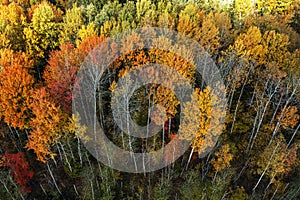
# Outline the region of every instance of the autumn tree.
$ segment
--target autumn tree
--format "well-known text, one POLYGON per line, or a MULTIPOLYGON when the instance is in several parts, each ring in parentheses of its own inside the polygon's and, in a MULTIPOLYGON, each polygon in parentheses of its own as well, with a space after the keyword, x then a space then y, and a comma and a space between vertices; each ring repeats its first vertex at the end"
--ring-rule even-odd
POLYGON ((193 109, 189 110, 191 108, 188 106, 183 110, 184 114, 184 121, 179 126, 185 127, 186 123, 195 124, 194 126, 190 125, 187 129, 182 130, 182 139, 192 139, 191 147, 193 148, 191 153, 195 152, 201 155, 207 150, 214 146, 215 137, 222 133, 223 127, 221 120, 225 113, 217 106, 219 102, 218 103, 217 97, 210 88, 211 87, 206 87, 202 92, 198 87, 194 93, 196 98, 197 104, 191 105, 193 109), (199 110, 198 116, 193 116, 193 112, 197 111, 197 106, 199 110))
POLYGON ((36 89, 32 95, 33 100, 30 107, 34 116, 30 121, 30 125, 31 129, 28 142, 27 141, 26 148, 29 150, 33 150, 37 156, 37 160, 44 162, 46 162, 49 157, 52 158, 56 155, 51 151, 51 147, 58 141, 58 139, 62 137, 62 132, 65 122, 67 118, 62 112, 59 107, 55 105, 45 87, 40 89, 36 89))
POLYGON ((289 44, 290 44, 288 36, 284 34, 281 34, 277 33, 273 30, 271 31, 266 31, 263 36, 263 40, 262 41, 264 49, 266 49, 267 53, 265 54, 265 58, 266 62, 272 62, 272 61, 276 62, 280 65, 282 65, 284 63, 285 57, 289 54, 288 51, 289 44))
POLYGON ((0 72, 0 94, 1 92, 0 99, 0 115, 6 123, 13 127, 17 127, 21 129, 28 128, 28 124, 30 117, 30 109, 32 89, 34 82, 34 78, 29 74, 27 69, 22 67, 21 65, 16 64, 5 68, 0 72))
POLYGON ((230 146, 227 144, 220 148, 220 150, 215 153, 215 157, 211 162, 216 172, 220 172, 222 170, 230 167, 230 162, 233 158, 233 156, 230 152, 230 146))
POLYGON ((18 185, 20 185, 22 188, 22 192, 26 193, 31 192, 31 188, 28 186, 28 182, 32 179, 34 175, 33 171, 30 170, 30 166, 28 162, 26 161, 25 156, 23 152, 19 152, 15 154, 11 154, 7 152, 5 152, 4 158, 5 162, 4 162, 3 166, 9 167, 11 170, 11 172, 10 172, 13 176, 18 185))
POLYGON ((87 55, 105 39, 102 35, 101 37, 95 36, 91 36, 85 38, 79 45, 77 49, 73 44, 68 43, 60 45, 60 50, 56 50, 51 52, 43 77, 51 95, 57 104, 60 105, 63 110, 68 113, 71 112, 72 91, 76 77, 76 74, 87 55))
POLYGON ((182 33, 192 38, 199 39, 200 27, 204 17, 204 11, 201 11, 197 5, 189 4, 191 5, 188 5, 180 12, 178 20, 177 30, 182 33))
POLYGON ((17 51, 24 50, 25 45, 24 47, 25 37, 23 31, 23 30, 27 25, 26 20, 27 20, 22 8, 17 4, 13 2, 8 5, 0 5, 0 23, 1 21, 0 28, 0 48, 10 48, 17 51))
MULTIPOLYGON (((265 146, 265 148, 256 156, 252 158, 250 166, 256 166, 251 168, 252 173, 260 175, 253 187, 253 190, 259 189, 263 183, 263 180, 267 179, 269 184, 266 186, 266 190, 271 184, 279 186, 276 188, 284 191, 283 180, 286 175, 291 171, 292 167, 295 163, 296 159, 292 149, 287 148, 287 147, 282 134, 276 136, 270 145, 265 146)), ((269 194, 272 195, 272 188, 270 188, 269 194)))
POLYGON ((286 13, 289 9, 293 2, 293 0, 275 0, 271 1, 263 0, 258 0, 257 3, 257 8, 258 12, 259 12, 266 15, 271 14, 282 14, 286 13))
POLYGON ((217 12, 216 14, 215 12, 213 19, 215 24, 219 31, 219 38, 220 48, 226 48, 231 44, 232 44, 234 39, 236 36, 236 30, 233 30, 233 26, 230 19, 229 14, 228 14, 224 12, 217 12))
POLYGON ((80 30, 78 32, 78 38, 79 38, 76 43, 77 46, 79 46, 79 44, 87 38, 90 37, 97 36, 98 34, 98 30, 96 26, 96 25, 92 22, 90 23, 86 26, 81 26, 80 30))
POLYGON ((61 11, 53 6, 46 2, 44 2, 33 8, 31 22, 28 27, 24 28, 24 32, 26 40, 26 52, 36 59, 43 58, 45 57, 50 49, 53 49, 59 46, 58 38, 61 28, 61 24, 59 23, 60 19, 61 11))
POLYGON ((100 11, 95 17, 95 25, 96 23, 97 27, 101 27, 106 21, 116 21, 117 19, 118 13, 122 6, 118 1, 109 1, 104 5, 100 11))
POLYGON ((118 20, 121 25, 123 31, 124 30, 129 30, 131 28, 135 28, 136 26, 136 8, 137 10, 135 3, 131 1, 127 1, 122 7, 122 8, 118 14, 118 20))
POLYGON ((82 40, 78 46, 77 50, 80 57, 82 61, 83 61, 88 54, 95 48, 105 40, 105 37, 103 36, 87 36, 83 41, 82 40))
POLYGON ((138 0, 136 3, 136 18, 137 24, 144 25, 155 25, 156 17, 156 6, 150 1, 152 0, 138 0))
POLYGON ((215 22, 213 13, 210 13, 204 17, 200 31, 199 36, 198 34, 199 39, 199 43, 208 53, 213 54, 217 54, 217 51, 220 46, 219 39, 220 39, 219 34, 220 33, 218 28, 215 22))
POLYGON ((63 21, 64 25, 62 28, 62 31, 59 39, 61 44, 66 43, 64 42, 69 42, 73 44, 80 43, 78 40, 83 41, 86 37, 91 36, 96 36, 97 34, 97 30, 96 25, 92 21, 87 25, 86 25, 84 16, 85 12, 91 12, 90 9, 85 9, 82 7, 78 7, 75 3, 72 8, 67 10, 63 21))
POLYGON ((254 6, 253 2, 250 0, 242 1, 244 0, 234 0, 233 3, 233 12, 234 18, 241 26, 242 20, 243 20, 248 17, 252 12, 253 15, 254 6))
POLYGON ((263 37, 261 32, 259 28, 257 27, 250 27, 247 31, 246 33, 243 33, 239 35, 235 41, 233 46, 229 47, 229 50, 233 49, 236 53, 241 59, 245 59, 245 61, 249 63, 250 61, 255 62, 255 65, 264 64, 265 60, 264 59, 264 55, 266 54, 266 50, 263 45, 262 37, 263 37))
POLYGON ((68 43, 60 46, 60 50, 58 50, 51 52, 50 57, 48 63, 44 72, 44 78, 50 93, 53 98, 58 105, 61 105, 61 108, 66 112, 71 112, 72 91, 73 85, 75 81, 76 75, 82 61, 78 54, 77 50, 75 49, 74 45, 68 43))
POLYGON ((29 58, 31 57, 27 54, 23 52, 14 52, 13 50, 9 49, 0 49, 0 65, 4 70, 4 68, 8 68, 13 65, 18 65, 23 67, 24 68, 29 70, 30 72, 32 69, 34 64, 32 59, 29 58))

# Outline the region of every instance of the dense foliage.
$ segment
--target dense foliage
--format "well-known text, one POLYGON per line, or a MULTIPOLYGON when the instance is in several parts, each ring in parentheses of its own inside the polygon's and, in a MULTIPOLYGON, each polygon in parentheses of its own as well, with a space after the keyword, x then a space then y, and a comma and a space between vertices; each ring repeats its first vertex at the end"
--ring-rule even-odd
MULTIPOLYGON (((1 0, 0 5, 0 165, 0 198, 7 199, 207 199, 300 199, 300 40, 300 0, 236 0, 228 1, 208 0, 172 1, 162 0, 113 1, 53 0, 49 1, 33 0, 1 0), (88 53, 107 38, 127 30, 149 26, 172 29, 192 38, 200 44, 211 56, 222 74, 226 88, 227 104, 225 125, 214 124, 213 131, 222 134, 213 149, 206 157, 199 156, 205 144, 203 138, 206 135, 211 118, 219 116, 211 116, 213 102, 209 87, 201 86, 201 78, 197 77, 193 64, 172 53, 156 49, 144 49, 138 34, 122 42, 121 47, 126 48, 130 45, 137 45, 140 49, 121 56, 110 66, 114 74, 107 78, 99 91, 103 96, 103 105, 99 105, 96 112, 101 112, 107 136, 118 146, 128 150, 140 150, 155 151, 174 139, 179 128, 180 103, 173 92, 160 85, 145 86, 135 91, 130 106, 132 119, 139 124, 146 125, 148 118, 147 113, 148 103, 159 104, 165 107, 167 116, 152 115, 151 119, 154 123, 163 124, 161 132, 148 140, 136 140, 125 134, 121 138, 113 121, 110 108, 110 96, 119 78, 132 69, 155 60, 164 65, 171 66, 190 81, 199 86, 195 92, 202 120, 195 132, 194 127, 185 131, 196 135, 189 150, 171 165, 155 172, 140 174, 131 174, 114 170, 97 161, 87 150, 81 141, 85 131, 85 127, 78 126, 79 117, 72 114, 72 92, 76 75, 88 53)), ((176 48, 176 44, 170 44, 166 41, 162 41, 170 48, 176 48)), ((167 152, 164 160, 172 159, 167 152)))

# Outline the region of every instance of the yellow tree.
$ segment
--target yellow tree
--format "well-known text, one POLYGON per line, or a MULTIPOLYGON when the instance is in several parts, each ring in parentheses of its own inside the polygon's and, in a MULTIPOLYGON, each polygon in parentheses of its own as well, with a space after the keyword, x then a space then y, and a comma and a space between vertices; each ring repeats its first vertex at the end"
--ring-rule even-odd
POLYGON ((61 34, 60 37, 60 43, 71 42, 69 43, 75 44, 75 43, 78 38, 78 32, 84 24, 83 12, 83 8, 81 7, 77 7, 77 4, 73 4, 73 6, 72 8, 67 10, 63 20, 64 24, 62 28, 61 34))
MULTIPOLYGON (((194 82, 195 65, 193 65, 193 58, 192 60, 190 49, 186 49, 185 47, 178 44, 173 45, 169 39, 163 37, 159 37, 153 41, 154 48, 149 51, 150 61, 156 63, 162 64, 171 68, 177 72, 186 79, 189 83, 193 84, 194 82), (162 45, 166 49, 170 49, 170 52, 165 51, 154 47, 161 47, 162 45), (181 55, 185 55, 185 59, 172 52, 180 52, 181 55)), ((178 107, 180 103, 173 92, 170 90, 174 89, 172 83, 172 77, 165 77, 162 73, 157 77, 163 77, 168 85, 153 87, 150 94, 155 96, 153 99, 155 104, 159 104, 163 106, 167 112, 167 116, 169 119, 174 117, 177 113, 178 107)), ((151 72, 154 74, 149 77, 155 77, 155 72, 151 72)))
POLYGON ((271 183, 278 181, 283 177, 290 171, 292 166, 294 165, 297 158, 294 153, 295 153, 293 148, 287 148, 286 142, 283 135, 279 133, 274 139, 271 144, 264 147, 260 147, 261 149, 264 148, 261 153, 256 152, 257 156, 253 157, 249 165, 252 166, 252 173, 261 175, 257 182, 254 188, 256 188, 264 177, 265 175, 269 178, 271 183))
POLYGON ((230 153, 230 147, 227 143, 226 145, 223 145, 215 154, 215 158, 211 160, 211 164, 212 164, 216 172, 219 172, 224 169, 230 167, 230 163, 233 158, 233 154, 230 153))
POLYGON ((199 39, 200 27, 204 17, 205 13, 204 11, 201 11, 197 5, 190 4, 186 6, 185 9, 180 12, 178 21, 177 30, 182 33, 186 35, 195 39, 199 39))
POLYGON ((266 62, 270 62, 274 61, 280 64, 284 63, 284 61, 286 57, 288 54, 288 48, 290 44, 288 36, 284 34, 277 33, 273 30, 271 31, 266 31, 263 36, 262 41, 264 49, 268 52, 265 54, 265 58, 266 62))
POLYGON ((198 36, 200 41, 199 40, 200 45, 202 45, 204 49, 208 51, 208 53, 215 54, 218 52, 218 48, 220 47, 219 38, 220 40, 219 34, 219 30, 215 22, 214 15, 212 12, 204 17, 200 31, 198 36))
POLYGON ((138 0, 136 3, 136 18, 137 24, 146 25, 144 24, 153 25, 151 26, 155 25, 156 16, 155 9, 156 11, 155 6, 151 1, 152 0, 138 0))
POLYGON ((296 106, 288 106, 280 112, 276 117, 277 120, 280 120, 280 124, 283 129, 292 128, 293 128, 298 124, 300 119, 300 115, 298 114, 297 113, 298 110, 296 106))
POLYGON ((26 17, 24 13, 22 8, 15 3, 12 3, 7 6, 5 5, 0 5, 0 48, 10 48, 17 51, 25 49, 24 48, 24 40, 25 38, 23 33, 23 29, 26 25, 26 17))
POLYGON ((112 34, 118 33, 118 22, 114 20, 109 20, 111 21, 105 21, 103 25, 100 27, 100 31, 101 35, 108 36, 110 36, 112 34))
POLYGON ((232 30, 232 24, 229 15, 224 12, 218 12, 214 14, 214 19, 213 19, 215 24, 218 28, 219 32, 219 41, 222 49, 222 47, 227 47, 231 44, 236 36, 236 31, 232 30))
POLYGON ((256 1, 257 5, 257 10, 262 14, 268 15, 269 14, 283 14, 288 12, 290 7, 293 3, 293 0, 258 0, 256 1))
POLYGON ((265 64, 265 59, 264 57, 266 53, 266 49, 264 48, 262 36, 261 32, 258 27, 253 26, 248 29, 246 33, 243 33, 238 36, 234 43, 234 45, 229 47, 229 50, 232 50, 236 52, 237 56, 238 56, 246 62, 250 61, 255 62, 255 65, 265 64))
POLYGON ((158 16, 157 22, 157 26, 162 28, 166 28, 166 27, 174 30, 176 27, 176 19, 177 13, 173 11, 177 8, 175 8, 173 7, 171 3, 171 2, 166 3, 162 2, 158 2, 157 8, 158 16))
POLYGON ((60 18, 61 11, 53 6, 46 2, 43 2, 35 7, 33 11, 31 22, 28 28, 24 28, 24 32, 26 40, 26 51, 34 58, 44 58, 47 54, 49 50, 55 48, 59 45, 58 38, 61 26, 58 22, 60 18))
POLYGON ((290 74, 294 76, 298 76, 300 73, 300 49, 296 49, 295 51, 291 53, 287 52, 285 61, 284 62, 283 69, 290 72, 290 74))
POLYGON ((234 13, 235 19, 239 22, 240 22, 244 19, 250 15, 254 8, 254 5, 251 0, 234 0, 233 4, 234 8, 234 13))
POLYGON ((78 32, 78 40, 76 41, 76 45, 79 46, 79 44, 87 38, 89 37, 96 36, 98 35, 98 31, 96 25, 92 22, 90 23, 86 26, 85 25, 81 26, 81 27, 78 32))
POLYGON ((215 137, 221 134, 224 127, 221 122, 222 122, 222 118, 226 113, 218 106, 220 102, 209 86, 202 91, 197 88, 194 93, 198 103, 194 105, 190 105, 183 108, 184 117, 183 121, 180 125, 180 127, 189 127, 185 129, 181 128, 182 132, 181 138, 189 140, 192 139, 191 148, 192 146, 192 152, 196 152, 199 154, 204 153, 207 149, 212 147, 215 143, 215 137), (200 111, 195 117, 194 112, 198 110, 200 111), (193 126, 189 124, 195 124, 193 126))

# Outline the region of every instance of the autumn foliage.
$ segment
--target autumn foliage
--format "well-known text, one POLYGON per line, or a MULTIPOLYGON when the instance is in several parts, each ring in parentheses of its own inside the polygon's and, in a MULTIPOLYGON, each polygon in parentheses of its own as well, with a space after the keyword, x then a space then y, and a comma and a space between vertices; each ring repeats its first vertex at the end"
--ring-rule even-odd
POLYGON ((46 162, 49 157, 53 158, 55 154, 51 152, 51 148, 58 140, 61 137, 60 132, 63 126, 63 123, 66 119, 62 116, 64 116, 61 110, 55 104, 51 99, 49 94, 44 87, 35 91, 32 96, 33 100, 30 107, 34 116, 30 122, 31 129, 29 137, 29 140, 26 145, 26 148, 34 151, 37 156, 37 160, 44 162, 46 162))
POLYGON ((45 82, 48 88, 51 95, 57 104, 61 106, 64 111, 70 113, 71 111, 72 92, 77 72, 85 58, 89 52, 103 41, 104 37, 91 36, 86 38, 85 40, 81 42, 78 48, 77 48, 71 43, 62 44, 59 50, 52 51, 45 70, 44 75, 45 82))
POLYGON ((34 81, 33 77, 27 72, 29 71, 20 65, 12 65, 3 69, 0 74, 0 80, 1 78, 0 87, 0 117, 3 118, 4 122, 8 123, 11 127, 18 127, 21 129, 28 128, 28 121, 30 116, 29 107, 31 100, 32 89, 34 81))
POLYGON ((51 95, 55 100, 66 112, 70 112, 71 110, 72 90, 73 86, 76 76, 76 74, 80 66, 81 62, 80 58, 73 44, 64 44, 66 45, 61 45, 60 50, 54 51, 50 54, 50 58, 48 64, 44 73, 44 78, 51 95))
MULTIPOLYGON (((77 0, 68 1, 58 0, 1 0, 0 5, 0 127, 0 165, 4 170, 0 170, 0 199, 207 199, 211 200, 226 199, 232 200, 265 199, 300 199, 299 181, 300 177, 300 97, 300 0, 294 0, 208 0, 195 1, 161 0, 109 0, 105 1, 77 0), (83 124, 84 118, 89 119, 89 112, 82 116, 72 112, 73 89, 89 91, 74 84, 80 69, 89 69, 91 63, 84 63, 88 57, 96 66, 108 68, 101 77, 91 76, 92 80, 100 79, 94 86, 96 103, 94 112, 101 127, 110 141, 120 148, 131 152, 142 153, 163 152, 154 160, 171 164, 162 169, 145 174, 130 174, 111 169, 95 159, 85 146, 85 141, 90 142, 97 139, 97 135, 85 135, 92 130, 83 124), (113 115, 113 99, 119 93, 123 102, 116 105, 128 104, 127 108, 118 108, 131 122, 121 123, 129 129, 132 121, 150 131, 148 124, 153 124, 161 129, 149 138, 140 138, 130 135, 117 124, 113 115), (133 71, 137 73, 147 64, 156 64, 166 66, 164 73, 149 67, 144 74, 152 82, 130 91, 126 86, 120 87, 119 81, 133 71), (173 77, 166 75, 166 68, 179 73, 192 88, 190 102, 182 103, 179 98, 185 95, 181 86, 174 86, 173 77), (216 67, 214 72, 207 68, 207 60, 197 55, 193 45, 180 40, 181 35, 187 36, 202 49, 216 67), (218 74, 224 86, 210 84, 205 75, 206 70, 213 75, 218 74), (182 150, 182 141, 188 141, 187 151, 180 156, 177 150, 182 150), (160 37, 142 37, 145 28, 160 37), (220 102, 218 96, 220 89, 226 96, 226 102, 220 102), (116 55, 120 55, 106 66, 101 65, 116 55), (138 27, 141 33, 125 34, 138 27), (167 28, 177 32, 179 36, 168 34, 167 28), (202 71, 197 71, 196 63, 201 63, 202 71), (164 84, 156 83, 163 78, 164 84), (152 30, 149 26, 161 28, 152 30), (153 43, 148 49, 148 41, 153 43)), ((135 83, 137 76, 130 76, 129 83, 135 83)))
POLYGON ((10 172, 13 176, 15 180, 22 188, 22 192, 26 193, 31 192, 31 188, 28 186, 28 182, 32 179, 34 175, 33 171, 30 170, 30 166, 28 162, 26 161, 25 156, 23 152, 19 152, 15 154, 11 154, 7 152, 5 152, 4 158, 5 162, 4 162, 3 166, 9 167, 11 171, 10 172))

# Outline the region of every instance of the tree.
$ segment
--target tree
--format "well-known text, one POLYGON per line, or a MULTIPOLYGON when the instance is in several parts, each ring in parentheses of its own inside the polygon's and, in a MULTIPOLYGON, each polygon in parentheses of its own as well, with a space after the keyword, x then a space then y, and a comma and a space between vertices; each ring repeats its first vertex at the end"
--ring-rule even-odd
POLYGON ((80 66, 88 54, 99 44, 104 41, 104 37, 93 36, 89 36, 84 39, 79 45, 77 49, 73 44, 68 43, 60 45, 60 50, 56 50, 51 52, 48 64, 45 69, 43 77, 45 80, 46 85, 49 90, 49 92, 57 105, 60 105, 62 110, 67 113, 70 113, 72 108, 72 93, 73 89, 77 71, 79 70, 80 66))
POLYGON ((98 35, 98 31, 95 24, 92 22, 90 23, 86 26, 83 25, 78 32, 78 38, 79 38, 76 43, 76 44, 78 47, 80 43, 84 40, 89 37, 96 36, 98 35))
POLYGON ((86 37, 78 46, 78 52, 81 59, 83 61, 88 54, 96 47, 105 40, 105 37, 103 36, 88 36, 90 37, 86 37))
POLYGON ((267 50, 264 48, 261 31, 258 27, 250 27, 247 31, 246 33, 243 33, 238 36, 235 41, 233 46, 230 46, 229 49, 235 51, 237 55, 247 63, 251 62, 251 61, 255 63, 255 65, 259 65, 265 63, 264 55, 265 56, 267 50))
POLYGON ((293 128, 298 124, 300 119, 300 115, 298 114, 297 113, 298 110, 297 107, 293 106, 288 106, 279 113, 278 113, 276 117, 277 120, 280 120, 280 125, 283 129, 287 129, 288 127, 293 128))
POLYGON ((77 4, 73 4, 73 5, 72 9, 68 9, 64 17, 64 23, 60 37, 60 43, 62 44, 68 42, 75 44, 75 43, 78 38, 78 32, 84 24, 83 12, 83 8, 81 7, 77 7, 77 4))
POLYGON ((243 20, 250 15, 253 11, 254 4, 253 4, 251 0, 234 0, 233 3, 233 9, 234 19, 241 25, 242 20, 243 20))
POLYGON ((28 122, 30 118, 30 109, 32 89, 34 82, 34 78, 29 74, 27 69, 17 64, 4 68, 0 73, 0 117, 4 119, 4 122, 8 123, 11 127, 17 127, 21 129, 28 128, 28 122))
POLYGON ((119 13, 118 17, 118 21, 121 22, 121 23, 126 21, 129 24, 134 26, 136 23, 136 8, 137 10, 135 3, 132 1, 127 1, 123 6, 119 13))
POLYGON ((145 25, 155 25, 156 19, 156 12, 155 5, 150 1, 152 0, 138 0, 136 3, 136 22, 137 24, 142 26, 145 25))
POLYGON ((231 44, 233 43, 234 39, 236 36, 236 32, 233 28, 231 21, 231 20, 228 14, 224 12, 218 12, 214 14, 214 16, 213 20, 215 24, 219 31, 219 42, 221 46, 220 48, 226 49, 224 48, 226 48, 231 44))
POLYGON ((34 151, 37 156, 37 160, 42 162, 46 162, 49 157, 53 158, 56 155, 51 151, 51 147, 58 141, 58 139, 62 137, 62 131, 67 118, 62 112, 55 104, 52 100, 49 94, 45 88, 35 90, 32 96, 33 100, 30 107, 34 116, 30 122, 31 131, 30 132, 29 139, 26 145, 26 148, 34 151))
POLYGON ((255 3, 257 3, 257 9, 259 13, 266 15, 271 14, 275 15, 276 14, 282 14, 287 13, 289 9, 293 2, 293 0, 259 0, 255 3))
POLYGON ((34 174, 34 172, 30 170, 30 166, 28 162, 26 161, 25 156, 23 152, 19 152, 15 154, 11 154, 7 152, 5 152, 4 158, 5 162, 4 162, 3 166, 9 167, 11 169, 11 173, 13 176, 15 180, 22 188, 22 192, 26 193, 31 192, 31 188, 27 185, 29 181, 33 178, 34 174))
POLYGON ((257 174, 261 175, 260 176, 255 185, 253 189, 254 190, 257 188, 265 174, 270 180, 270 184, 277 181, 281 181, 284 176, 290 171, 292 166, 295 163, 296 159, 293 154, 294 153, 289 153, 290 149, 287 148, 285 140, 282 134, 279 134, 272 142, 271 144, 266 146, 262 152, 256 157, 252 159, 251 166, 255 165, 256 167, 256 171, 254 167, 253 169, 253 173, 257 174))
POLYGON ((29 55, 23 52, 16 52, 16 54, 13 50, 9 49, 0 49, 0 66, 3 68, 8 68, 13 65, 17 65, 21 66, 26 69, 30 71, 32 70, 33 66, 33 60, 31 60, 29 55))
POLYGON ((190 4, 185 7, 185 9, 180 12, 178 20, 177 30, 182 33, 190 37, 198 40, 199 38, 200 40, 199 32, 200 34, 200 27, 202 23, 204 16, 204 11, 201 11, 197 5, 194 5, 190 4))
POLYGON ((237 187, 235 190, 231 191, 231 193, 229 199, 230 200, 247 200, 249 199, 249 195, 248 195, 243 187, 237 187))
POLYGON ((225 114, 223 110, 218 107, 219 103, 217 97, 210 88, 211 87, 207 87, 202 90, 196 88, 192 97, 192 101, 187 103, 185 107, 181 108, 184 115, 179 127, 181 131, 180 139, 192 141, 190 145, 192 149, 190 155, 189 162, 194 152, 201 156, 205 155, 206 151, 210 151, 213 146, 215 145, 216 139, 221 133, 224 127, 222 124, 222 118, 225 114), (198 111, 197 115, 194 114, 198 111), (196 101, 198 103, 192 103, 196 101))
POLYGON ((72 94, 73 86, 76 78, 76 74, 79 68, 82 61, 79 55, 77 50, 75 49, 74 45, 68 43, 60 46, 60 50, 52 51, 45 70, 43 76, 45 80, 47 86, 51 95, 57 104, 60 105, 63 110, 68 113, 71 112, 71 108, 72 94))
POLYGON ((26 27, 26 16, 24 13, 22 8, 15 3, 14 2, 8 5, 0 5, 0 48, 10 48, 13 50, 17 51, 24 50, 24 43, 25 39, 23 31, 24 27, 26 27))
POLYGON ((44 58, 47 54, 50 49, 53 49, 59 46, 58 38, 60 30, 61 30, 61 26, 58 22, 60 18, 61 11, 53 6, 46 2, 43 2, 36 7, 33 11, 31 22, 28 27, 24 28, 24 32, 26 40, 26 50, 28 54, 32 57, 36 59, 44 58))
POLYGON ((298 48, 300 43, 299 36, 296 30, 291 26, 291 22, 293 21, 292 14, 288 15, 262 15, 264 16, 258 15, 253 15, 246 19, 244 27, 246 29, 252 26, 254 26, 259 27, 262 33, 264 33, 267 31, 275 31, 277 35, 278 34, 283 34, 288 36, 290 42, 289 46, 289 50, 294 50, 298 48))
POLYGON ((216 158, 214 158, 211 162, 216 172, 220 172, 222 170, 230 167, 230 163, 233 158, 233 156, 230 152, 230 146, 227 144, 226 144, 222 146, 219 151, 215 153, 216 158))
POLYGON ((210 13, 204 17, 200 31, 198 36, 200 41, 199 42, 202 47, 209 53, 213 54, 217 54, 217 51, 220 46, 219 39, 219 30, 215 22, 213 13, 210 13))
POLYGON ((266 31, 263 36, 263 40, 262 41, 264 49, 266 49, 267 53, 265 55, 265 60, 266 62, 270 62, 274 61, 281 65, 282 63, 283 65, 286 55, 287 57, 288 51, 288 47, 290 43, 287 35, 283 34, 276 33, 273 29, 272 31, 266 31))
POLYGON ((197 152, 199 154, 203 153, 206 150, 210 148, 214 145, 215 136, 219 136, 224 128, 220 121, 223 116, 225 111, 220 110, 217 105, 219 104, 217 97, 210 88, 211 87, 207 87, 202 91, 196 88, 195 93, 198 101, 198 105, 200 110, 200 120, 198 126, 198 130, 191 133, 196 133, 195 138, 190 146, 193 148, 193 152, 197 152), (206 141, 206 143, 203 142, 206 141))
POLYGON ((101 10, 95 17, 95 24, 99 27, 103 26, 103 24, 107 21, 112 21, 117 20, 117 18, 118 14, 121 9, 122 5, 117 1, 109 1, 103 6, 101 10))

